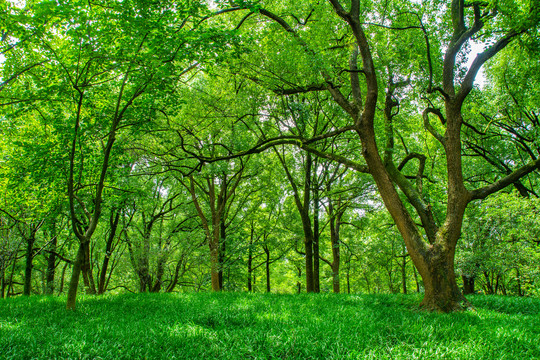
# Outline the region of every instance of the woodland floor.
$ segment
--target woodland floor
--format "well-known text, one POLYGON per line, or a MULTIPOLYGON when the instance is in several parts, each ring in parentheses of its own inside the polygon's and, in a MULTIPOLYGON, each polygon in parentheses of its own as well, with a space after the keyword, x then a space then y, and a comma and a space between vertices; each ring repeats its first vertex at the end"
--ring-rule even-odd
POLYGON ((66 312, 64 297, 22 297, 0 300, 0 359, 277 359, 540 359, 540 299, 479 296, 469 297, 476 310, 453 314, 426 313, 417 309, 420 297, 413 295, 278 295, 235 293, 193 293, 189 294, 148 294, 93 297, 80 295, 77 312, 66 312))

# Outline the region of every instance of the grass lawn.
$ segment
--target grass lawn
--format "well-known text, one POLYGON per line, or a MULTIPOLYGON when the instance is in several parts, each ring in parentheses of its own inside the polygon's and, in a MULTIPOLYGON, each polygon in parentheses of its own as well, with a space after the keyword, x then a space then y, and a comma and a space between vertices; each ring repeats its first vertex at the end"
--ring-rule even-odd
POLYGON ((477 310, 455 314, 424 313, 418 310, 419 297, 414 295, 277 295, 235 293, 194 293, 190 294, 146 294, 96 297, 80 296, 76 313, 65 311, 65 298, 49 297, 12 298, 0 301, 0 359, 270 359, 540 359, 540 299, 476 296, 469 298, 477 310))

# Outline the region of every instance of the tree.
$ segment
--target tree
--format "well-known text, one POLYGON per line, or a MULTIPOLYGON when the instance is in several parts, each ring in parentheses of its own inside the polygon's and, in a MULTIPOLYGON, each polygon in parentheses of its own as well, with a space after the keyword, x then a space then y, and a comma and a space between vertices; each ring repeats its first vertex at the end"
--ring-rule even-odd
MULTIPOLYGON (((471 91, 480 67, 516 39, 528 36, 539 24, 537 4, 527 3, 511 5, 504 4, 466 3, 462 0, 455 0, 448 4, 375 3, 371 8, 353 0, 347 11, 338 0, 330 0, 331 8, 342 21, 336 29, 353 43, 349 63, 338 72, 339 65, 326 62, 334 57, 326 55, 320 43, 328 49, 331 43, 329 38, 317 38, 310 42, 304 34, 313 27, 315 33, 320 30, 313 19, 328 16, 328 10, 321 4, 314 6, 307 19, 292 27, 284 17, 266 9, 261 3, 254 9, 238 3, 238 8, 254 12, 280 26, 289 38, 280 42, 286 47, 295 46, 299 50, 295 52, 312 60, 300 64, 319 76, 315 83, 322 85, 316 89, 308 85, 297 87, 281 86, 289 88, 284 93, 325 89, 349 117, 351 124, 326 135, 353 131, 361 142, 364 165, 330 154, 322 154, 310 146, 315 139, 299 136, 277 139, 272 143, 295 143, 305 150, 330 158, 371 175, 385 204, 405 242, 408 253, 423 279, 425 294, 422 306, 427 309, 449 312, 470 306, 457 286, 454 270, 454 260, 456 245, 461 234, 463 215, 468 204, 500 190, 539 167, 540 161, 534 160, 495 182, 477 189, 467 189, 463 177, 462 145, 463 107, 471 91), (393 122, 400 103, 395 92, 405 84, 412 71, 420 80, 412 86, 426 97, 428 105, 422 112, 423 126, 439 143, 445 155, 446 207, 442 221, 438 222, 419 182, 411 183, 401 170, 411 159, 417 159, 423 168, 424 157, 408 153, 400 167, 394 163, 395 149, 393 122), (411 29, 423 37, 424 43, 417 42, 406 54, 420 58, 421 68, 408 68, 401 58, 393 59, 384 58, 384 50, 379 54, 376 46, 388 48, 386 44, 378 44, 369 39, 385 40, 392 45, 391 49, 402 50, 411 29), (470 66, 466 66, 461 55, 474 37, 485 40, 485 49, 476 55, 470 66), (387 140, 383 153, 379 152, 375 120, 381 116, 385 119, 387 140), (381 77, 388 79, 382 115, 378 110, 381 77), (399 188, 419 219, 422 227, 417 226, 415 218, 399 195, 395 186, 399 188), (442 32, 432 29, 431 23, 442 21, 444 25, 442 32), (378 20, 374 27, 361 21, 366 16, 378 20), (436 126, 431 123, 432 115, 442 122, 436 126), (344 72, 349 75, 348 81, 338 75, 344 72), (441 61, 431 53, 441 53, 441 61), (424 17, 430 24, 424 24, 424 17)), ((250 153, 262 151, 270 145, 264 142, 245 152, 250 153)), ((309 75, 301 84, 313 78, 309 75)), ((420 170, 418 180, 424 176, 420 170)), ((287 84, 298 83, 290 80, 287 84)))
POLYGON ((129 140, 126 129, 143 128, 168 101, 174 102, 173 95, 179 79, 199 61, 203 61, 211 49, 210 59, 228 35, 217 31, 205 32, 199 21, 206 13, 201 3, 185 3, 181 1, 164 4, 142 2, 128 3, 109 2, 98 4, 88 4, 84 0, 62 5, 45 2, 36 5, 30 4, 11 15, 18 27, 13 26, 5 36, 9 37, 10 50, 6 53, 5 78, 9 80, 8 87, 2 89, 4 111, 9 106, 10 116, 17 116, 21 113, 39 114, 52 122, 63 135, 63 140, 70 143, 68 189, 72 230, 79 241, 79 248, 73 268, 67 304, 67 309, 74 309, 80 271, 84 269, 90 242, 100 220, 110 166, 114 158, 113 146, 117 141, 124 142, 129 140), (30 37, 26 35, 29 29, 36 29, 30 37))

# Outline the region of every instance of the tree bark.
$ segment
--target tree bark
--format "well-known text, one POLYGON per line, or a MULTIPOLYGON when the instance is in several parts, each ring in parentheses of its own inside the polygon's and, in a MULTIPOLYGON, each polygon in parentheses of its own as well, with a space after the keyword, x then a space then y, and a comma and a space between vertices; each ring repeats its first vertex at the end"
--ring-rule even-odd
POLYGON ((77 290, 79 282, 80 272, 81 274, 81 268, 85 260, 85 243, 81 241, 76 257, 76 259, 73 265, 72 273, 68 291, 66 307, 67 310, 75 310, 76 304, 76 300, 77 290))
POLYGON ((463 294, 465 295, 470 294, 474 294, 475 290, 475 279, 474 277, 470 277, 466 275, 462 275, 463 285, 463 294))
POLYGON ((226 251, 226 226, 223 218, 221 218, 220 221, 220 234, 219 245, 220 243, 219 250, 219 279, 220 289, 223 290, 224 288, 224 282, 223 273, 225 265, 226 251))
POLYGON ((407 285, 406 268, 407 262, 405 256, 403 256, 402 261, 402 288, 403 294, 407 294, 407 285))
POLYGON ((84 249, 84 261, 81 267, 81 271, 83 275, 83 278, 86 290, 86 294, 92 295, 96 295, 96 289, 92 269, 91 265, 90 246, 90 242, 86 242, 84 249))
POLYGON ((252 270, 253 256, 253 252, 252 245, 253 247, 254 230, 254 226, 252 221, 251 223, 251 227, 249 243, 248 251, 247 270, 248 274, 247 281, 247 286, 248 292, 252 292, 252 270))
POLYGON ((33 253, 34 253, 33 249, 35 241, 35 234, 33 230, 29 237, 26 242, 27 242, 26 256, 25 271, 25 277, 24 284, 23 295, 28 296, 31 294, 32 270, 33 266, 33 253))
POLYGON ((106 290, 106 284, 108 269, 109 264, 112 253, 112 248, 119 222, 120 216, 120 211, 116 211, 116 214, 111 213, 110 224, 110 232, 106 242, 105 253, 100 274, 98 286, 98 294, 103 294, 106 290))
POLYGON ((459 311, 471 306, 463 295, 457 285, 454 270, 454 251, 446 250, 448 251, 433 252, 429 258, 429 264, 427 270, 422 275, 425 291, 424 299, 421 303, 422 307, 428 310, 435 310, 445 312, 459 311))
POLYGON ((53 295, 55 286, 54 282, 55 278, 56 260, 57 237, 55 233, 51 242, 50 247, 51 252, 47 258, 46 284, 46 292, 45 290, 46 295, 53 295))
POLYGON ((319 198, 319 185, 317 181, 317 175, 315 172, 314 177, 314 181, 312 182, 313 188, 313 290, 316 294, 320 292, 320 265, 319 240, 320 236, 319 229, 319 207, 320 203, 319 198))

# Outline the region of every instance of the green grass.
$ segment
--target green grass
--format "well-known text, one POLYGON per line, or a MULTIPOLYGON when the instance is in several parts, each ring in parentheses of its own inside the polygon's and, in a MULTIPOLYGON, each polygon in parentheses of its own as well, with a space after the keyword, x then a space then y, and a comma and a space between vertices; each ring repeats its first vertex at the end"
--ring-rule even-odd
POLYGON ((194 294, 151 294, 93 297, 80 297, 77 312, 65 312, 65 299, 49 297, 14 298, 0 301, 0 359, 295 359, 540 359, 540 300, 481 296, 470 298, 477 311, 452 314, 426 313, 418 310, 419 296, 380 295, 273 295, 234 293, 198 293, 194 294))

